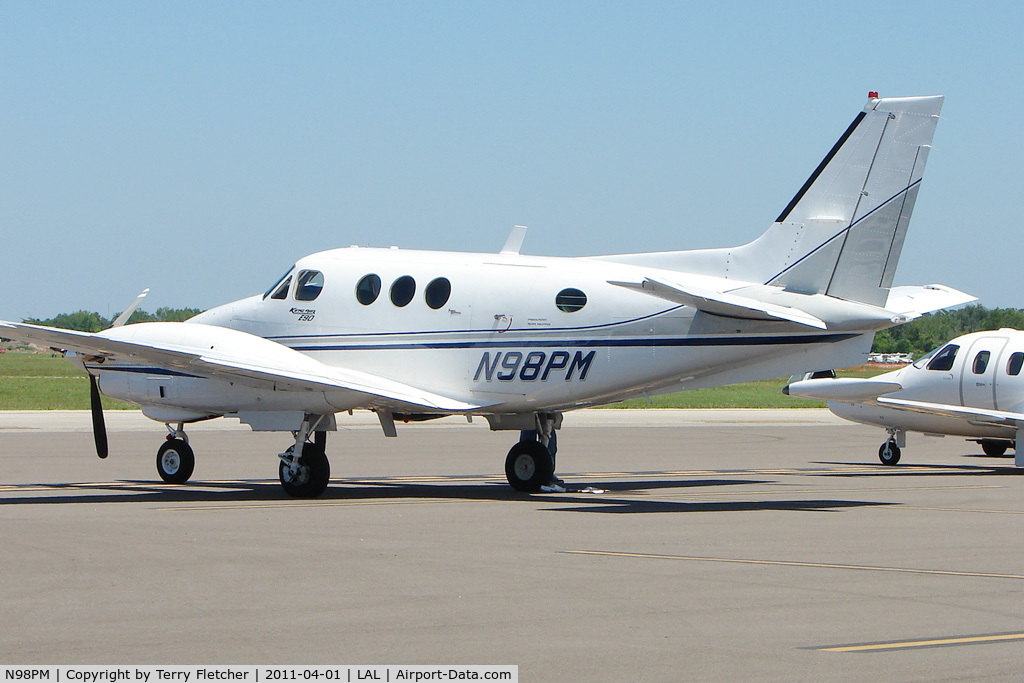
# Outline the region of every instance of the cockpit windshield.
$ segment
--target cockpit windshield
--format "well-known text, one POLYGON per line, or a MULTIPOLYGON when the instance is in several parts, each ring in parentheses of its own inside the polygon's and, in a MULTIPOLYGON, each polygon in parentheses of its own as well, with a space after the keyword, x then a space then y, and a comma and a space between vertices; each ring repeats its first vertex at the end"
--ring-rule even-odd
POLYGON ((943 345, 935 348, 914 362, 913 365, 916 368, 921 369, 925 367, 930 359, 941 349, 946 345, 943 345))
POLYGON ((955 344, 947 344, 933 356, 926 366, 928 370, 947 372, 952 369, 958 351, 960 347, 955 344))
POLYGON ((276 292, 283 283, 288 279, 295 268, 294 264, 287 272, 274 282, 274 284, 264 293, 263 298, 264 299, 268 298, 271 294, 276 292))

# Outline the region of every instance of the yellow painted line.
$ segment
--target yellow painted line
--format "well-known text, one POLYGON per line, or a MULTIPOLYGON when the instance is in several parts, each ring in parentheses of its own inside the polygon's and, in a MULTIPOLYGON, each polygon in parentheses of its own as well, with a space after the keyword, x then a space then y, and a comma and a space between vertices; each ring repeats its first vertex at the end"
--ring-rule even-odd
POLYGON ((994 514, 1024 515, 1024 511, 1018 510, 993 510, 981 509, 959 508, 927 507, 919 506, 900 506, 904 509, 908 509, 929 511, 960 512, 994 514))
POLYGON ((744 564, 767 566, 779 566, 836 569, 916 574, 1024 580, 1024 575, 927 569, 824 563, 728 558, 670 555, 585 550, 563 551, 568 554, 671 560, 701 562, 744 564))
POLYGON ((1024 633, 1010 633, 993 635, 960 637, 872 644, 813 648, 817 651, 830 652, 859 652, 934 647, 1024 640, 1024 633))

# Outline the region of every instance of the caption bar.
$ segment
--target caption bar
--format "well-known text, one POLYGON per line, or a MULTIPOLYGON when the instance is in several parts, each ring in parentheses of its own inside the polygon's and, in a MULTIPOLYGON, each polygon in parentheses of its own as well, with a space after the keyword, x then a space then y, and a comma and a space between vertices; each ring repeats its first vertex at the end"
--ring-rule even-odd
POLYGON ((302 682, 307 681, 315 683, 340 682, 420 683, 430 681, 496 681, 518 683, 518 666, 457 665, 417 666, 370 665, 360 666, 122 666, 9 666, 0 666, 0 683, 14 682, 31 683, 203 683, 240 681, 246 683, 302 682))

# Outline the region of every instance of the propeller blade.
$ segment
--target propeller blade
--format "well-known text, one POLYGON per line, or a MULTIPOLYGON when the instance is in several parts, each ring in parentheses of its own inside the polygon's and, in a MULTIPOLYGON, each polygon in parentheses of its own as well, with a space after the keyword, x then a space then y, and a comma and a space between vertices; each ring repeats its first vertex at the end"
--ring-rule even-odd
POLYGON ((91 410, 94 438, 98 457, 102 459, 106 458, 108 454, 108 445, 104 419, 97 378, 90 373, 90 388, 91 410))

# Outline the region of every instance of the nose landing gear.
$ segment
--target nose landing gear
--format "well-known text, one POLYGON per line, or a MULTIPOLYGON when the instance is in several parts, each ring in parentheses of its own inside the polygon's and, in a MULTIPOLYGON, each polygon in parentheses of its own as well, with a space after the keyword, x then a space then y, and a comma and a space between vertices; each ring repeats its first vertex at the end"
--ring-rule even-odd
POLYGON ((888 429, 889 437, 880 447, 878 453, 879 460, 883 465, 894 466, 899 462, 901 455, 901 447, 905 447, 906 443, 906 432, 892 428, 888 429))
POLYGON ((194 453, 188 443, 188 439, 183 429, 183 424, 179 423, 176 428, 166 425, 169 432, 167 439, 160 447, 157 452, 156 463, 158 474, 164 482, 174 484, 182 484, 188 481, 194 471, 195 461, 194 453))

